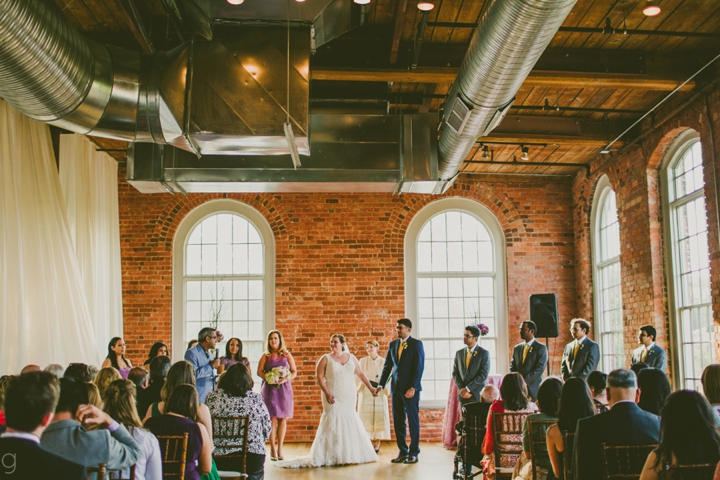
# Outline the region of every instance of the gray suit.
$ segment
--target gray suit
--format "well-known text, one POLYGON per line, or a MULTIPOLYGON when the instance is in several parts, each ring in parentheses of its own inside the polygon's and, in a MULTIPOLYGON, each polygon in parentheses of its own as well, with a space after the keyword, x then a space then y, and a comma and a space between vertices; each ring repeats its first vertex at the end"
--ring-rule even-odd
POLYGON ((97 467, 99 463, 105 463, 107 468, 111 470, 130 467, 135 464, 140 453, 140 448, 125 427, 121 425, 114 432, 104 429, 88 431, 75 420, 62 420, 50 424, 43 433, 41 440, 41 448, 86 467, 97 467))
POLYGON ((590 372, 596 370, 600 359, 600 352, 599 345, 585 336, 577 353, 577 358, 573 358, 573 353, 575 345, 575 341, 571 342, 565 346, 561 364, 561 370, 564 382, 571 377, 579 377, 585 381, 590 372))
POLYGON ((525 342, 519 344, 514 347, 510 367, 510 372, 516 372, 521 374, 525 380, 528 388, 528 393, 533 401, 537 399, 537 393, 543 379, 542 375, 546 367, 548 360, 547 346, 535 340, 530 347, 527 354, 524 362, 522 361, 523 351, 525 346, 525 342))
POLYGON ((484 386, 489 373, 490 365, 489 352, 481 347, 476 345, 468 367, 466 367, 466 354, 468 349, 464 348, 456 352, 452 374, 454 382, 459 390, 466 388, 473 394, 472 398, 466 399, 457 395, 461 404, 480 401, 480 392, 484 386))
MULTIPOLYGON (((665 350, 660 347, 657 344, 653 344, 649 350, 644 361, 649 367, 657 368, 664 372, 667 370, 667 356, 665 350)), ((642 346, 632 352, 631 365, 641 362, 641 357, 644 350, 644 346, 642 346)))

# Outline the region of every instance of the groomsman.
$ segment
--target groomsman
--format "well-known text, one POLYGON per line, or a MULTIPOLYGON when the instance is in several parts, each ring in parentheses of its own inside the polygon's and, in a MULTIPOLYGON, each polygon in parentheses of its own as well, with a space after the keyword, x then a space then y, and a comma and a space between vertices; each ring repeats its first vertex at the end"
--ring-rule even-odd
POLYGON ((480 393, 484 386, 489 373, 490 365, 489 352, 477 345, 477 341, 480 335, 480 330, 476 325, 466 326, 463 340, 466 347, 457 351, 455 357, 452 375, 454 381, 458 389, 458 398, 461 404, 480 401, 480 393))
POLYGON ((665 350, 656 345, 656 329, 650 325, 645 325, 639 328, 638 337, 638 342, 641 346, 632 352, 631 365, 642 362, 651 367, 660 369, 662 372, 666 372, 667 366, 667 356, 665 350))
POLYGON ((520 331, 520 335, 523 341, 515 346, 513 352, 510 367, 510 372, 516 372, 521 374, 525 380, 528 388, 528 393, 534 402, 537 398, 537 393, 540 385, 543 379, 542 375, 546 367, 548 360, 548 354, 546 346, 535 339, 536 324, 531 321, 525 321, 521 324, 520 331))
POLYGON ((589 339, 587 335, 591 327, 590 322, 581 318, 577 318, 570 321, 572 335, 575 340, 566 345, 564 351, 561 364, 561 369, 563 380, 566 380, 572 377, 579 377, 585 381, 589 373, 597 369, 600 358, 600 352, 598 344, 589 339))
POLYGON ((419 417, 419 405, 421 386, 421 380, 424 368, 424 350, 422 342, 411 337, 412 322, 407 317, 397 321, 396 328, 398 338, 390 343, 386 359, 378 386, 377 392, 383 389, 388 380, 391 379, 393 420, 396 439, 400 454, 390 462, 411 464, 418 463, 420 426, 419 417), (406 440, 406 416, 411 438, 409 449, 406 440))

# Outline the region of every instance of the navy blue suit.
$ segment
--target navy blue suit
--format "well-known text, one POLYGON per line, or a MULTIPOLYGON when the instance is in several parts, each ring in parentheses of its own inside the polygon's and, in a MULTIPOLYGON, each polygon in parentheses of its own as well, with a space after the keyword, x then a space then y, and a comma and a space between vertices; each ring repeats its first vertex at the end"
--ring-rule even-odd
POLYGON ((0 478, 31 480, 55 480, 59 479, 68 480, 87 480, 85 467, 45 450, 35 442, 19 438, 7 438, 0 438, 0 478))
POLYGON ((399 338, 390 343, 379 385, 384 387, 388 380, 391 381, 394 430, 400 454, 415 456, 419 455, 419 436, 420 432, 419 413, 419 405, 421 386, 421 380, 424 368, 424 350, 422 342, 412 337, 408 337, 405 341, 407 345, 398 361, 398 350, 401 342, 399 338), (411 438, 409 449, 406 440, 406 430, 405 426, 406 416, 411 438), (405 394, 411 388, 415 388, 415 395, 411 398, 405 398, 405 394))

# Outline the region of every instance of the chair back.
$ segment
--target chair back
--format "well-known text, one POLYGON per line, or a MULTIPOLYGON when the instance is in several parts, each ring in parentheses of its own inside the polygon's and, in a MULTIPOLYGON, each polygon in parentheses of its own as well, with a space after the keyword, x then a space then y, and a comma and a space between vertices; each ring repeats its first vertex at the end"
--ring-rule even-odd
POLYGON ((107 470, 110 480, 135 480, 135 473, 136 465, 132 465, 129 470, 129 477, 123 477, 123 469, 111 470, 107 470))
POLYGON ((528 433, 530 440, 530 454, 532 465, 532 480, 538 479, 537 470, 540 468, 550 471, 552 467, 549 459, 546 440, 546 433, 548 428, 552 425, 558 422, 555 420, 528 420, 528 433))
POLYGON ((158 435, 157 438, 159 442, 162 458, 163 476, 163 480, 175 479, 184 480, 186 467, 187 452, 189 435, 186 431, 183 435, 158 435))
POLYGON ((87 477, 88 480, 103 480, 105 476, 106 472, 106 463, 99 463, 97 467, 86 467, 87 477))
POLYGON ((238 449, 236 452, 226 455, 212 455, 216 458, 240 458, 242 469, 241 473, 247 473, 247 456, 249 421, 249 416, 217 416, 212 418, 213 440, 216 447, 238 449))
POLYGON ((617 479, 639 479, 641 473, 648 456, 658 445, 638 445, 610 446, 603 443, 602 450, 605 478, 606 480, 617 479))
POLYGON ((570 480, 572 477, 572 469, 574 446, 574 433, 570 432, 562 432, 563 436, 564 449, 562 457, 563 459, 563 478, 566 480, 570 480))
POLYGON ((674 465, 664 462, 662 466, 660 477, 659 475, 660 480, 712 480, 717 466, 717 463, 699 464, 674 465))
POLYGON ((507 412, 492 412, 493 432, 494 440, 495 465, 498 471, 512 469, 516 463, 523 449, 522 442, 522 430, 523 424, 526 418, 530 413, 507 412))

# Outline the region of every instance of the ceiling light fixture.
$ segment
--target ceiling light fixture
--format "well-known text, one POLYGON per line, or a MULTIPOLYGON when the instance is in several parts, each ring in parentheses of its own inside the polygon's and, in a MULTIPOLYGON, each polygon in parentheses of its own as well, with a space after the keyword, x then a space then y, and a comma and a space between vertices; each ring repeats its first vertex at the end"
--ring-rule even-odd
POLYGON ((428 12, 434 9, 434 4, 431 2, 425 1, 422 1, 418 2, 417 7, 418 9, 424 12, 428 12))
POLYGON ((353 0, 355 4, 365 5, 370 3, 370 0, 353 0))
POLYGON ((529 147, 523 146, 521 145, 522 154, 520 157, 521 160, 525 161, 529 161, 529 147))
POLYGON ((227 4, 228 3, 232 5, 239 5, 243 3, 245 1, 243 0, 227 0, 227 4))
POLYGON ((656 1, 652 0, 647 0, 645 5, 643 9, 643 13, 647 16, 651 16, 650 17, 659 15, 661 13, 661 9, 656 1))
POLYGON ((487 159, 490 157, 489 152, 489 147, 486 145, 482 146, 483 152, 481 156, 482 159, 487 159))

